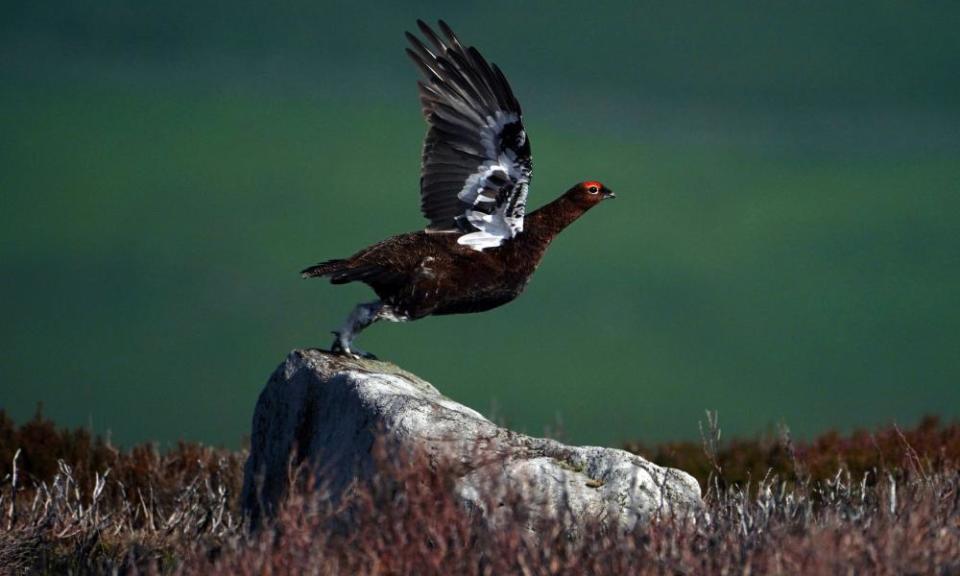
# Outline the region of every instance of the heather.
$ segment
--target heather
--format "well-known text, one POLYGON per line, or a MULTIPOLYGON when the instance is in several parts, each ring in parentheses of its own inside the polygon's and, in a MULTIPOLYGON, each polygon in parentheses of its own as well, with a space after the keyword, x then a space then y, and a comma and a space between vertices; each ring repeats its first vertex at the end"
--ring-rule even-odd
POLYGON ((893 426, 847 434, 829 433, 808 441, 793 440, 785 429, 756 439, 724 439, 715 415, 708 415, 700 442, 627 446, 661 464, 682 467, 696 475, 704 492, 704 510, 679 518, 666 514, 625 534, 601 524, 578 527, 579 536, 571 539, 562 522, 537 538, 523 528, 522 513, 501 530, 490 530, 449 496, 449 476, 417 458, 389 461, 388 472, 370 485, 357 486, 336 504, 318 496, 315 480, 292 469, 290 495, 271 524, 251 533, 237 502, 245 453, 185 443, 163 449, 149 444, 121 450, 86 430, 61 429, 39 412, 32 420, 19 424, 0 413, 0 564, 12 573, 331 574, 656 574, 797 573, 952 574, 960 569, 960 425, 929 418, 906 430, 893 426))

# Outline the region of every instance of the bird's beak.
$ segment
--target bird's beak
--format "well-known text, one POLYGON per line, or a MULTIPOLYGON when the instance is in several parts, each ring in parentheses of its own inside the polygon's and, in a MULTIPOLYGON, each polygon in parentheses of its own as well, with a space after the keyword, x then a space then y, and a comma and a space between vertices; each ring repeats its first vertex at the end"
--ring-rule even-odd
POLYGON ((606 189, 605 189, 603 193, 603 199, 612 199, 616 198, 616 196, 614 192, 610 190, 606 189))

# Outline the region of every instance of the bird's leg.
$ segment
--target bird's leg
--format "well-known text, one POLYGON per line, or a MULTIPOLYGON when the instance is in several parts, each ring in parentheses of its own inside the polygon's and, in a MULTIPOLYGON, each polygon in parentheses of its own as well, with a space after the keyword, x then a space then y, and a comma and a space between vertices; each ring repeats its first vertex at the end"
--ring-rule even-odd
POLYGON ((363 330, 381 318, 380 313, 385 307, 379 300, 371 302, 357 305, 350 314, 338 332, 334 330, 335 339, 331 347, 332 352, 357 358, 361 357, 375 359, 375 356, 360 349, 352 346, 353 339, 363 330))

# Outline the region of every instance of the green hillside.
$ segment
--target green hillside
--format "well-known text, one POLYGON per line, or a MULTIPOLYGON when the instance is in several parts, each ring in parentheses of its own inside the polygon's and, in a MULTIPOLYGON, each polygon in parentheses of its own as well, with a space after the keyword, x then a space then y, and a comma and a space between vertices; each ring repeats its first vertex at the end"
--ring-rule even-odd
POLYGON ((417 184, 422 123, 401 33, 418 17, 443 17, 505 70, 524 106, 534 153, 533 206, 546 202, 578 180, 600 179, 619 196, 591 213, 557 240, 524 297, 483 315, 445 317, 371 328, 359 344, 437 384, 446 394, 532 433, 561 421, 569 440, 592 443, 694 437, 704 408, 718 409, 728 434, 751 434, 783 419, 800 435, 896 420, 908 424, 927 412, 960 417, 960 233, 960 77, 956 73, 960 12, 953 5, 878 3, 868 11, 833 3, 790 7, 742 2, 716 13, 713 3, 600 5, 491 3, 452 9, 443 4, 359 9, 336 3, 291 3, 277 9, 245 3, 226 13, 213 4, 174 3, 150 8, 118 1, 87 8, 65 3, 14 5, 0 28, 0 406, 23 421, 39 401, 57 422, 111 430, 116 442, 187 439, 236 445, 247 431, 255 398, 270 372, 290 348, 329 345, 329 332, 369 290, 299 280, 298 270, 321 259, 344 256, 382 237, 420 227, 417 184))

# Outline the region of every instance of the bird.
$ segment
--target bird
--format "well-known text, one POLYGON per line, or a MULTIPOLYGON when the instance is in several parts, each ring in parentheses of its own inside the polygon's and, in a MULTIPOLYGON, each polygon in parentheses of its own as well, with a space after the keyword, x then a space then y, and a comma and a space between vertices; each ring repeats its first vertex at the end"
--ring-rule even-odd
POLYGON ((334 285, 360 281, 371 287, 379 299, 357 305, 334 335, 331 352, 356 358, 376 357, 352 344, 359 333, 377 321, 405 322, 438 315, 477 313, 495 308, 515 300, 524 290, 554 238, 587 211, 615 194, 599 181, 589 180, 577 183, 553 201, 526 215, 527 198, 532 174, 531 143, 522 122, 521 107, 502 71, 472 46, 465 46, 443 20, 438 21, 440 35, 420 19, 416 23, 425 41, 406 31, 409 46, 405 51, 423 76, 417 83, 422 112, 428 127, 422 150, 420 184, 420 210, 429 223, 423 230, 393 236, 363 249, 349 258, 328 260, 302 270, 302 278, 326 277, 334 285))

